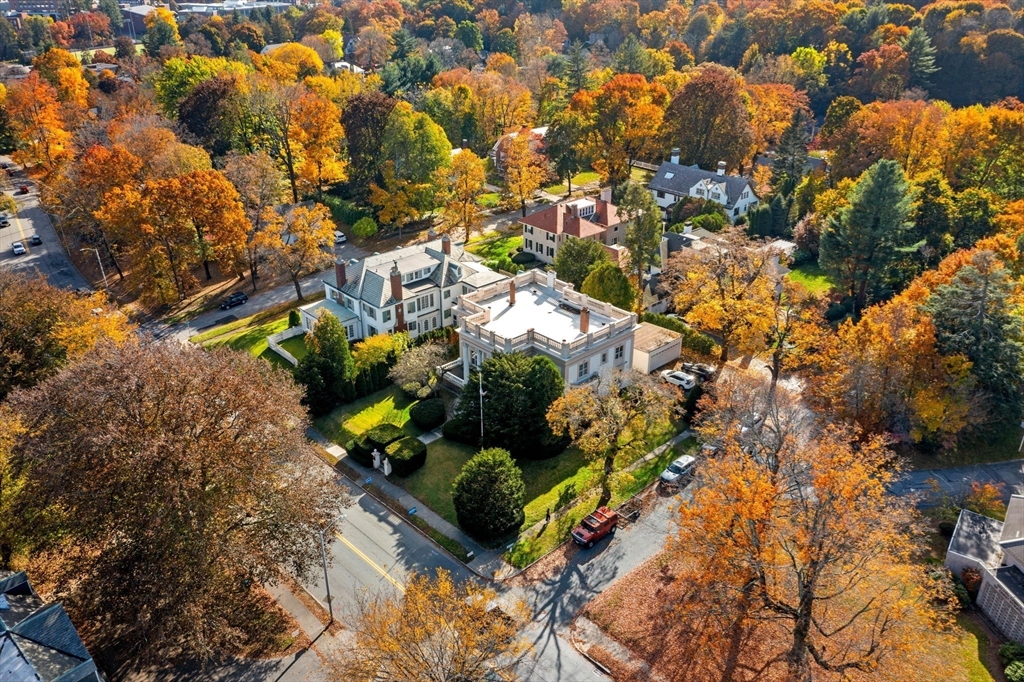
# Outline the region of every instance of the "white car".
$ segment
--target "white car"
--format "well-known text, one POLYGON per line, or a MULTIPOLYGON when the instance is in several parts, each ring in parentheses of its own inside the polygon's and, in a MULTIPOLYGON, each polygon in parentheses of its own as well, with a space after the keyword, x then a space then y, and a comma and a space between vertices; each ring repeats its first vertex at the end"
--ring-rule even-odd
POLYGON ((674 461, 664 470, 660 476, 661 482, 673 485, 677 484, 682 480, 691 476, 694 470, 696 462, 695 457, 688 455, 683 455, 674 461))
POLYGON ((742 426, 740 431, 741 435, 745 435, 761 426, 764 421, 764 416, 757 412, 753 412, 747 419, 743 420, 742 426))
POLYGON ((347 236, 343 232, 339 231, 334 231, 335 244, 343 244, 347 243, 347 236))
POLYGON ((26 248, 22 242, 18 241, 13 243, 12 248, 14 256, 19 256, 24 254, 27 252, 26 248))
POLYGON ((665 370, 660 373, 661 378, 665 381, 669 383, 687 390, 694 388, 697 379, 693 376, 684 372, 676 370, 665 370))

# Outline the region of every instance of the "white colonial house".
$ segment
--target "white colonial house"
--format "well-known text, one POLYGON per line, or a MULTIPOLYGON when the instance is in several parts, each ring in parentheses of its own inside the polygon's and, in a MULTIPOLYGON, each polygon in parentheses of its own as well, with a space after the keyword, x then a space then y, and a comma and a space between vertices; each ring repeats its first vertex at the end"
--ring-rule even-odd
POLYGON ((947 551, 944 565, 960 578, 965 568, 977 569, 982 579, 975 603, 1007 638, 1019 643, 1024 643, 1024 496, 1011 495, 1004 522, 966 510, 962 510, 947 551))
POLYGON ((750 180, 740 176, 727 175, 725 162, 719 162, 716 172, 706 171, 696 166, 683 166, 679 164, 679 150, 674 148, 670 161, 661 164, 649 184, 649 188, 665 217, 669 208, 683 197, 691 197, 713 201, 722 205, 732 221, 745 214, 760 202, 750 180))
POLYGON ((599 197, 584 198, 562 202, 533 213, 519 220, 523 230, 523 250, 532 253, 540 262, 552 264, 560 246, 571 238, 595 240, 607 246, 614 261, 619 258, 618 252, 625 240, 626 224, 620 219, 617 208, 611 201, 611 188, 601 190, 599 197))
POLYGON ((334 276, 324 280, 326 298, 300 307, 303 328, 310 331, 323 311, 328 311, 341 321, 350 341, 384 333, 406 331, 412 336, 455 323, 453 312, 458 297, 503 280, 504 276, 484 266, 479 258, 454 244, 445 236, 438 240, 401 248, 351 263, 340 260, 335 263, 334 276))
POLYGON ((528 355, 545 355, 553 360, 568 385, 579 384, 606 370, 616 368, 627 370, 632 366, 634 336, 638 327, 636 315, 574 291, 572 284, 556 280, 554 273, 533 269, 459 297, 457 313, 460 339, 460 359, 445 366, 446 378, 461 386, 471 369, 496 353, 522 352, 528 355))

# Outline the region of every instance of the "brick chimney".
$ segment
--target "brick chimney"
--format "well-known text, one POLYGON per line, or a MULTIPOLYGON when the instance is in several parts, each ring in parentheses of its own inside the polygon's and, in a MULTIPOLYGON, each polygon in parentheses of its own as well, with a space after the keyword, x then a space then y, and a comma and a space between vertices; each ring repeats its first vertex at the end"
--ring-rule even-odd
POLYGON ((395 308, 395 318, 396 322, 395 327, 395 331, 406 331, 406 324, 404 318, 404 305, 402 302, 403 296, 402 289, 401 274, 397 266, 397 262, 395 262, 390 272, 390 281, 392 297, 397 301, 395 308))
POLYGON ((346 264, 343 259, 338 259, 335 263, 336 287, 340 289, 347 283, 346 264))
POLYGON ((579 324, 581 333, 585 334, 589 333, 590 311, 588 307, 583 307, 580 314, 580 320, 579 324))
POLYGON ((515 300, 516 288, 515 279, 510 280, 509 293, 509 305, 514 306, 516 302, 515 300))
POLYGON ((724 176, 726 171, 726 162, 722 161, 719 161, 717 167, 717 175, 724 176))
POLYGON ((578 205, 574 202, 570 206, 571 215, 574 217, 578 217, 579 215, 579 209, 578 205))
POLYGON ((443 235, 441 239, 441 247, 444 254, 450 256, 451 254, 451 243, 450 239, 448 235, 443 235))

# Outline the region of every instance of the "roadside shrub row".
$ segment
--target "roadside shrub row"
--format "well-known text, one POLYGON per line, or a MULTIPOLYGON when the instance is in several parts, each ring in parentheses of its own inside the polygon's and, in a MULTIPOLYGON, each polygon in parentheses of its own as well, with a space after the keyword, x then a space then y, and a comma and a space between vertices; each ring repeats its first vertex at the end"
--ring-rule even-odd
POLYGON ((682 347, 693 351, 701 355, 708 356, 712 355, 716 344, 713 339, 691 328, 680 320, 659 314, 651 313, 643 313, 640 320, 667 329, 675 331, 682 334, 682 347))

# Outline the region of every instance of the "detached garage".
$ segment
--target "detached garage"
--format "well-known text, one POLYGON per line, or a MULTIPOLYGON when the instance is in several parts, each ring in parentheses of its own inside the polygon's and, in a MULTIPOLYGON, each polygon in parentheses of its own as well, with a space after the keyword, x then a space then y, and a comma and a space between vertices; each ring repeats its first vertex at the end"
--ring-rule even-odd
POLYGON ((677 332, 648 323, 641 323, 635 333, 633 351, 632 365, 634 369, 646 373, 650 373, 678 359, 681 354, 681 334, 677 332))

